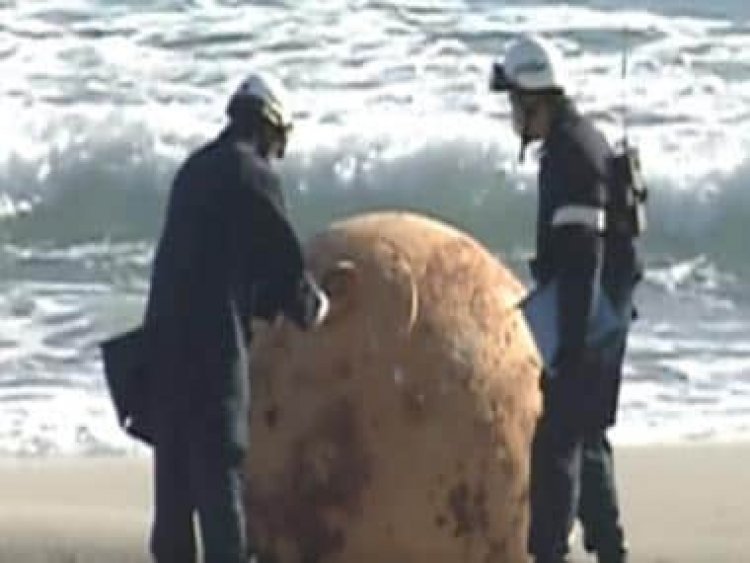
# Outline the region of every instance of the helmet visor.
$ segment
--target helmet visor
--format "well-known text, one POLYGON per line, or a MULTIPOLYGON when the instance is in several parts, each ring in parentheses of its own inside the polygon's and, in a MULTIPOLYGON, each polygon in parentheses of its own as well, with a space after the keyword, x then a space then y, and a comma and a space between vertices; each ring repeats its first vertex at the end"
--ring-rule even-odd
POLYGON ((286 131, 290 131, 292 127, 291 119, 285 115, 282 109, 279 105, 272 102, 261 102, 261 111, 265 119, 272 125, 280 130, 286 131))
POLYGON ((509 79, 506 73, 504 65, 498 62, 494 62, 491 71, 489 87, 491 92, 506 92, 514 89, 514 85, 509 79))

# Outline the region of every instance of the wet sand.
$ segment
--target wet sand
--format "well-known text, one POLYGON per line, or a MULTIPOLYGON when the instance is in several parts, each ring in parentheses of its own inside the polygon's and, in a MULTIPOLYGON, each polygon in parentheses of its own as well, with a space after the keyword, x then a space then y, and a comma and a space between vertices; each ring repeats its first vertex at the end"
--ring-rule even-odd
MULTIPOLYGON (((146 548, 151 515, 151 480, 149 459, 102 459, 0 460, 0 563, 139 563, 150 561, 146 548)), ((750 444, 617 447, 616 456, 622 506, 634 563, 750 563, 750 444)), ((577 548, 573 554, 575 562, 593 561, 577 548)))

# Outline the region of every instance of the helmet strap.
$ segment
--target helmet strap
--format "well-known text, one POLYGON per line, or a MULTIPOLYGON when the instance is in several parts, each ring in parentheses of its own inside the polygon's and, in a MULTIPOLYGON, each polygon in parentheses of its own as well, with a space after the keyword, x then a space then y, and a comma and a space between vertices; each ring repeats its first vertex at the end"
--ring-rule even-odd
POLYGON ((255 142, 259 153, 263 158, 267 159, 271 156, 279 159, 283 159, 286 150, 287 140, 287 131, 272 124, 265 119, 260 126, 255 136, 255 142), (275 154, 271 155, 271 148, 274 143, 276 145, 275 154))
POLYGON ((521 140, 518 157, 519 163, 523 164, 525 160, 525 155, 526 149, 531 141, 532 140, 527 130, 527 127, 524 123, 524 129, 521 136, 521 140))
POLYGON ((545 103, 544 99, 536 96, 531 99, 527 98, 519 100, 522 117, 523 126, 521 134, 521 143, 519 153, 519 162, 522 163, 524 162, 526 148, 535 138, 532 134, 530 124, 531 120, 536 117, 545 103))
POLYGON ((537 102, 532 104, 523 99, 520 104, 523 126, 521 134, 521 140, 518 159, 519 159, 519 163, 523 163, 525 159, 525 152, 528 146, 533 139, 530 129, 530 121, 534 116, 536 114, 539 107, 539 102, 537 102))
POLYGON ((284 131, 279 133, 279 142, 276 153, 276 158, 283 159, 285 155, 287 143, 287 133, 288 132, 284 131))
POLYGON ((284 157, 287 141, 287 131, 279 128, 273 125, 260 114, 251 113, 243 115, 231 120, 230 126, 235 136, 240 139, 254 145, 258 155, 265 159, 273 156, 280 159, 284 157), (275 141, 277 141, 277 148, 272 156, 271 149, 275 141))

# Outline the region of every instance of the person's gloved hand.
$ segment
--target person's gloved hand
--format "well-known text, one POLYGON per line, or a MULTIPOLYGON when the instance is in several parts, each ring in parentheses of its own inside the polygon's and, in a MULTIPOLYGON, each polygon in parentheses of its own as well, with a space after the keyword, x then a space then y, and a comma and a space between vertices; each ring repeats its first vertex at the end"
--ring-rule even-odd
POLYGON ((317 287, 315 288, 317 301, 317 307, 314 319, 312 324, 312 328, 317 328, 323 325, 327 320, 330 310, 330 302, 329 298, 323 289, 317 287))
POLYGON ((319 313, 321 317, 320 324, 324 325, 337 322, 342 316, 352 309, 353 302, 356 296, 356 291, 359 275, 355 264, 349 260, 339 260, 321 275, 321 286, 316 286, 321 297, 319 313))

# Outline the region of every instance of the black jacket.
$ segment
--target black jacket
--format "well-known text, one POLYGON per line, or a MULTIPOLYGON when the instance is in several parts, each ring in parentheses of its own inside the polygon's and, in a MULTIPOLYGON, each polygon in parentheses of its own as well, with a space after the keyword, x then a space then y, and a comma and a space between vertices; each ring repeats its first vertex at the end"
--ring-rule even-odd
POLYGON ((610 235, 607 230, 612 150, 604 137, 587 118, 581 116, 569 100, 563 100, 557 109, 550 132, 544 143, 539 176, 539 201, 537 225, 537 253, 533 269, 534 276, 540 285, 556 278, 560 286, 559 315, 561 342, 561 360, 579 360, 584 350, 586 325, 601 288, 618 307, 629 307, 630 296, 624 294, 623 287, 631 288, 636 267, 635 248, 631 239, 610 235))
MULTIPOLYGON (((278 177, 252 146, 237 135, 230 126, 215 140, 193 153, 178 171, 170 194, 164 227, 155 255, 145 321, 151 368, 152 393, 156 418, 207 415, 232 426, 228 431, 243 433, 246 426, 247 394, 245 346, 250 337, 248 320, 250 316, 272 317, 281 312, 303 327, 310 325, 317 311, 318 301, 314 284, 306 273, 303 251, 286 214, 278 177)), ((242 443, 244 436, 234 437, 242 443)))

